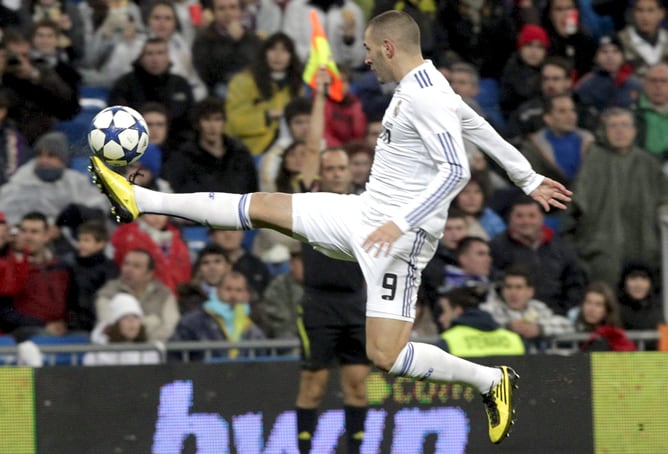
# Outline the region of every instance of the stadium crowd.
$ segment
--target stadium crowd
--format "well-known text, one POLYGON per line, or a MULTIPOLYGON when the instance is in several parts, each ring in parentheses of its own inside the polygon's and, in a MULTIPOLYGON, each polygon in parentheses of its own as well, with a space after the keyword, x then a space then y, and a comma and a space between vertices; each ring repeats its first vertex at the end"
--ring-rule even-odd
MULTIPOLYGON (((414 336, 442 336, 439 345, 461 356, 479 356, 460 340, 471 332, 504 340, 508 354, 544 351, 546 338, 573 332, 591 333, 581 350, 633 350, 624 330, 654 330, 663 322, 660 281, 661 255, 658 208, 668 201, 668 35, 664 0, 593 1, 587 0, 219 0, 201 1, 56 0, 1 1, 0 8, 0 332, 22 342, 37 336, 89 335, 92 343, 200 340, 296 339, 303 284, 302 249, 278 233, 217 231, 159 215, 144 215, 133 223, 117 226, 110 217, 108 202, 89 181, 85 168, 87 126, 103 105, 127 105, 143 113, 150 130, 150 146, 138 162, 122 170, 136 184, 165 191, 246 193, 261 190, 295 192, 308 191, 301 172, 312 121, 312 91, 302 79, 311 39, 310 10, 316 10, 327 34, 343 87, 343 100, 326 99, 321 147, 346 149, 347 161, 339 177, 351 193, 364 191, 384 113, 395 85, 380 85, 364 64, 363 32, 368 17, 390 9, 404 9, 421 25, 423 53, 435 63, 457 93, 524 154, 537 171, 566 185, 575 192, 566 212, 547 212, 514 187, 497 164, 469 142, 464 143, 474 176, 452 204, 437 253, 423 273, 414 336)), ((87 355, 85 364, 152 363, 156 355, 99 354, 87 355)), ((233 358, 244 352, 226 351, 219 354, 233 358)))

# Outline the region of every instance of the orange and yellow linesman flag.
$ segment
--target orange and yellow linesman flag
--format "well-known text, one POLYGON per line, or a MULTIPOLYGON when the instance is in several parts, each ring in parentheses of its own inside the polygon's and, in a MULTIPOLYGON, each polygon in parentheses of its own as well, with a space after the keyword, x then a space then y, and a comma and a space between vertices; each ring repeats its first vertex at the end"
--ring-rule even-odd
POLYGON ((328 96, 335 101, 343 101, 343 83, 337 67, 332 55, 330 46, 316 11, 312 9, 310 12, 310 19, 312 27, 311 44, 310 52, 306 66, 303 75, 303 80, 310 86, 315 89, 317 86, 317 74, 318 70, 321 66, 325 67, 331 78, 331 82, 329 85, 328 96))

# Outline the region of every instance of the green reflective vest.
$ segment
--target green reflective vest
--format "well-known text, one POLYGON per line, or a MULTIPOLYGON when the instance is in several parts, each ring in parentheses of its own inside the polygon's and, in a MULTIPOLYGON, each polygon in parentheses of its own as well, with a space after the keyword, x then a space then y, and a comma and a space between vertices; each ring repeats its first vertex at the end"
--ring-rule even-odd
POLYGON ((523 340, 518 334, 506 329, 500 328, 493 331, 485 331, 467 326, 458 325, 447 330, 440 335, 447 342, 448 350, 451 354, 462 357, 476 357, 510 355, 521 355, 525 354, 525 346, 523 340))

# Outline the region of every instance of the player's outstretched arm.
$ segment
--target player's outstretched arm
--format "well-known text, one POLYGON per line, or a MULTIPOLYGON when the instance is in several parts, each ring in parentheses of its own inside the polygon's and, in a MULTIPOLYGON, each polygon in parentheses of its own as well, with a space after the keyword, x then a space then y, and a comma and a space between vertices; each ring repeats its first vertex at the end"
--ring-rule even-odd
POLYGON ((565 203, 570 202, 571 198, 572 192, 560 183, 545 176, 541 183, 535 190, 530 193, 530 196, 541 204, 545 210, 549 212, 552 206, 553 207, 561 209, 566 209, 565 203))

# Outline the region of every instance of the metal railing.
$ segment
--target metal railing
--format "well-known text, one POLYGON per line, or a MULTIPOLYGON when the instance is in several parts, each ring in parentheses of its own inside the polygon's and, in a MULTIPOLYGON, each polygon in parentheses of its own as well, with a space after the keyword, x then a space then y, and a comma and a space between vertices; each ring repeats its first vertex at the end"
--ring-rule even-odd
MULTIPOLYGON (((295 339, 274 339, 237 342, 214 341, 133 343, 120 343, 104 345, 90 344, 74 344, 42 345, 38 346, 43 356, 45 365, 81 365, 84 353, 95 352, 152 351, 158 352, 163 363, 169 360, 184 362, 190 362, 196 353, 198 361, 211 362, 276 360, 297 360, 299 356, 299 341, 295 339), (242 353, 236 358, 226 358, 226 353, 234 349, 242 353)), ((569 355, 579 351, 579 344, 589 338, 589 333, 573 333, 546 339, 545 354, 569 355)), ((659 338, 659 331, 627 331, 627 335, 636 345, 640 351, 646 350, 648 342, 656 342, 659 338)), ((16 365, 17 346, 2 346, 0 350, 0 364, 16 365)), ((414 340, 430 343, 437 343, 438 337, 416 339, 414 340)))

